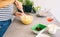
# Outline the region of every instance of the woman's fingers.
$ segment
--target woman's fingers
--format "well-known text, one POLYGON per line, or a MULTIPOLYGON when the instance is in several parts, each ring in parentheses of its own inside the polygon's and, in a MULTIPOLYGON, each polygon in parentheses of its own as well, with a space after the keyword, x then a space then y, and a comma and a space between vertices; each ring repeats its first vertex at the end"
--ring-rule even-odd
POLYGON ((18 17, 22 15, 22 14, 23 13, 17 12, 14 14, 18 17))
POLYGON ((16 6, 19 5, 17 1, 15 1, 16 6))

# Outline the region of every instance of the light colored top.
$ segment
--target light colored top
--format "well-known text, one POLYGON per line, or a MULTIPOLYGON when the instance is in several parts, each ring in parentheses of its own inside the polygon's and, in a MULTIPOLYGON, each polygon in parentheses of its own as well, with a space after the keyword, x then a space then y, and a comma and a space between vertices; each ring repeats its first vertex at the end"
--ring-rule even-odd
POLYGON ((12 14, 14 7, 13 9, 13 4, 10 4, 10 5, 3 8, 0 8, 0 21, 4 21, 12 18, 12 14))

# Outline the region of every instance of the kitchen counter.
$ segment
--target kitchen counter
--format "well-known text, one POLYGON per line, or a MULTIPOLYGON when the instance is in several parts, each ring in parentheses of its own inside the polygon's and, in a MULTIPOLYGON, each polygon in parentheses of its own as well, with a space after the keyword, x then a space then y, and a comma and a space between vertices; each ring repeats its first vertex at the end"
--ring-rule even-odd
MULTIPOLYGON (((41 23, 47 25, 48 25, 47 20, 46 22, 46 18, 43 18, 34 16, 34 20, 30 25, 26 25, 22 24, 19 20, 15 19, 14 20, 6 32, 4 36, 5 37, 36 37, 36 34, 33 33, 31 29, 32 26, 36 24, 41 23)), ((60 37, 60 31, 59 29, 55 35, 51 35, 51 37, 60 37)), ((56 25, 60 26, 58 21, 56 20, 55 20, 51 23, 58 24, 56 25)))

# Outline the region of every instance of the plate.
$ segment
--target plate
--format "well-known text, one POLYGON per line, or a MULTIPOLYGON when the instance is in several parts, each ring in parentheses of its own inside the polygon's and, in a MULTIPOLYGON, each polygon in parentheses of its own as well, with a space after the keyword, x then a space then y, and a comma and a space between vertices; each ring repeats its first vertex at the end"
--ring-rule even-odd
POLYGON ((37 24, 33 26, 32 26, 31 30, 32 28, 32 30, 35 34, 42 33, 46 30, 46 28, 48 27, 43 24, 37 24))
POLYGON ((49 35, 43 34, 39 34, 35 37, 51 37, 49 35))

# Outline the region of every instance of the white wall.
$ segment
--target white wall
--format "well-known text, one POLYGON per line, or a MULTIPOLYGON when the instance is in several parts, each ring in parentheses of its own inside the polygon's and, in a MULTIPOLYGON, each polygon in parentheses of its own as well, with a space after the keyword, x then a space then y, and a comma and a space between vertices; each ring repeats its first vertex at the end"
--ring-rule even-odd
POLYGON ((51 9, 50 12, 54 15, 56 19, 60 22, 60 0, 31 0, 35 2, 35 6, 40 5, 41 5, 44 10, 44 8, 51 9))

